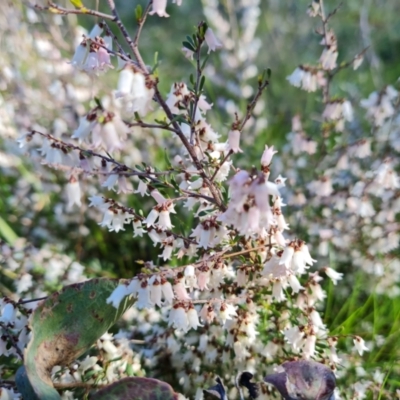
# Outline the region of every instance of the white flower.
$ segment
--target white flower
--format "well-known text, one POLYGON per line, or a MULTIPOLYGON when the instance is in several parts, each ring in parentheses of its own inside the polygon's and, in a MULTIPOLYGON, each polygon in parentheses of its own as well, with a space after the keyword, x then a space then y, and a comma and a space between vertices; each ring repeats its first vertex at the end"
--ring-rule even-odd
POLYGON ((198 314, 196 310, 192 305, 187 312, 188 325, 188 329, 194 328, 196 331, 197 327, 202 326, 199 321, 198 314))
POLYGON ((159 307, 163 306, 161 300, 162 294, 161 284, 160 281, 156 275, 154 275, 149 279, 150 291, 150 301, 154 304, 155 304, 159 307))
POLYGON ((81 192, 79 183, 76 179, 76 178, 72 176, 66 186, 67 201, 67 205, 66 207, 67 211, 71 211, 75 203, 78 207, 81 207, 81 192))
POLYGON ((227 320, 231 320, 234 318, 233 317, 237 316, 235 306, 229 303, 223 302, 221 305, 219 312, 219 318, 224 325, 227 320))
POLYGON ((295 69, 295 70, 291 75, 286 78, 289 82, 292 85, 296 87, 300 87, 302 83, 305 73, 305 71, 300 67, 299 67, 295 69))
POLYGON ((356 349, 360 355, 361 356, 362 356, 364 351, 369 351, 369 350, 366 346, 364 341, 361 337, 357 336, 353 339, 354 344, 356 349))
POLYGON ((209 47, 208 54, 212 51, 214 51, 220 48, 222 48, 222 43, 216 38, 214 33, 211 28, 208 27, 205 33, 205 39, 208 46, 209 47))
POLYGON ((165 279, 162 279, 161 282, 161 286, 162 294, 164 298, 165 302, 165 304, 172 304, 173 300, 175 296, 174 295, 173 289, 171 283, 165 279))
POLYGON ((159 220, 158 224, 161 229, 164 230, 169 230, 173 228, 170 217, 170 212, 167 210, 162 210, 159 214, 159 220))
POLYGON ((107 187, 108 191, 109 190, 113 189, 114 185, 117 183, 119 176, 118 174, 110 174, 108 177, 101 186, 103 187, 107 187))
POLYGON ((115 94, 116 99, 121 98, 121 101, 127 112, 137 112, 144 117, 151 109, 151 103, 154 92, 154 89, 149 88, 146 83, 146 78, 142 73, 133 71, 132 68, 128 65, 120 72, 117 90, 115 94))
POLYGON ((314 356, 315 351, 316 337, 315 335, 311 334, 306 337, 305 342, 303 348, 303 356, 307 359, 308 359, 314 356))
POLYGON ((304 332, 300 331, 298 326, 294 326, 294 327, 287 329, 281 333, 285 334, 284 335, 287 342, 292 345, 293 349, 296 351, 300 349, 302 347, 303 343, 304 332))
POLYGON ((149 193, 147 191, 148 188, 146 182, 142 180, 140 180, 139 183, 138 188, 135 192, 135 193, 139 193, 143 198, 145 195, 149 195, 149 193))
POLYGON ((239 146, 240 142, 240 136, 241 134, 239 130, 230 130, 228 136, 228 151, 232 151, 234 153, 243 152, 240 148, 239 146))
POLYGON ((188 319, 187 314, 185 308, 179 303, 173 307, 170 311, 168 325, 184 331, 185 333, 188 329, 189 322, 188 319))
POLYGON ((319 60, 321 64, 323 69, 327 70, 331 70, 335 68, 336 68, 337 64, 336 61, 338 56, 338 52, 336 46, 331 46, 329 47, 324 49, 324 50, 319 60))
POLYGON ((341 280, 343 277, 343 273, 339 273, 331 268, 329 267, 325 267, 324 270, 326 274, 332 281, 334 285, 336 285, 338 280, 341 280))
POLYGON ((353 69, 356 70, 357 70, 362 63, 364 59, 364 56, 362 55, 357 55, 354 60, 353 65, 353 69))
POLYGON ((144 222, 146 223, 147 227, 152 226, 154 225, 160 214, 158 210, 155 208, 153 208, 149 214, 144 222))
POLYGON ((288 278, 288 282, 294 293, 298 293, 303 288, 300 283, 296 276, 293 274, 289 274, 288 278))
POLYGON ((85 115, 84 117, 80 117, 79 121, 79 125, 77 129, 76 129, 71 137, 71 138, 75 138, 80 140, 81 141, 85 139, 89 135, 93 128, 96 123, 96 121, 91 120, 89 121, 85 115))
POLYGON ((14 321, 16 317, 16 311, 12 303, 7 303, 2 307, 0 321, 6 324, 12 324, 14 321))
POLYGON ((274 150, 274 146, 268 147, 267 144, 261 158, 261 164, 264 168, 265 167, 270 165, 272 161, 273 155, 277 153, 278 152, 274 150))
POLYGON ((113 306, 118 309, 121 301, 127 296, 131 295, 135 295, 137 294, 140 283, 137 279, 132 279, 132 281, 128 284, 130 285, 124 284, 122 284, 118 285, 107 299, 106 302, 108 304, 112 303, 113 306))
POLYGON ((150 295, 150 286, 146 280, 143 281, 142 280, 138 288, 138 299, 136 303, 136 307, 139 309, 147 308, 151 308, 154 304, 151 300, 150 295))
POLYGON ((169 17, 169 14, 166 13, 167 0, 153 0, 152 5, 152 11, 148 14, 152 15, 156 14, 161 17, 169 17))

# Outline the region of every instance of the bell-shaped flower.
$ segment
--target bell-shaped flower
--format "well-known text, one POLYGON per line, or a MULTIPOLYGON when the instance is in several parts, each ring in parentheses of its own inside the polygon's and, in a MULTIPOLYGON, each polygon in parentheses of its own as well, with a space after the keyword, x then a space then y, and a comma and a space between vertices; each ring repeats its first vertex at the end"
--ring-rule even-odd
POLYGON ((152 11, 148 14, 152 15, 156 14, 161 17, 169 17, 169 14, 166 13, 167 0, 153 0, 152 5, 152 11))
POLYGON ((220 48, 222 48, 222 44, 216 37, 214 33, 211 28, 208 27, 205 33, 205 40, 209 48, 208 53, 208 54, 212 51, 214 51, 220 48))

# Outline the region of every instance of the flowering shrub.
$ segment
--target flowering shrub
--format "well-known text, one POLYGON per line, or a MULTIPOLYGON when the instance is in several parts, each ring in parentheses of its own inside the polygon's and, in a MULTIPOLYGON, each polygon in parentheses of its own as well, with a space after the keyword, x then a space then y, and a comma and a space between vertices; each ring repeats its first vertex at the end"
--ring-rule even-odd
MULTIPOLYGON (((261 42, 254 37, 260 2, 256 1, 241 5, 243 30, 237 33, 238 46, 232 46, 228 23, 215 2, 205 1, 205 14, 212 26, 202 20, 183 41, 182 58, 187 57, 193 69, 167 91, 161 89, 164 77, 156 59, 151 67, 144 61, 140 43, 148 18, 169 17, 166 1, 150 0, 144 9, 137 5, 135 12, 137 27, 133 37, 128 33, 113 0, 107 0, 109 14, 87 8, 77 0, 72 9, 52 3, 25 10, 30 24, 37 23, 39 16, 81 14, 88 20, 98 19, 88 34, 69 26, 77 41, 75 52, 68 62, 53 42, 40 38, 34 43, 42 57, 52 59, 51 67, 39 61, 49 76, 49 95, 41 105, 35 103, 35 75, 25 77, 32 90, 26 97, 27 116, 16 110, 2 112, 17 119, 21 134, 17 142, 23 153, 10 150, 10 164, 28 156, 42 181, 50 186, 44 201, 51 201, 50 191, 62 181, 64 199, 54 208, 58 225, 68 227, 70 215, 81 213, 115 236, 130 231, 132 242, 152 245, 153 260, 142 261, 127 279, 110 280, 96 265, 90 271, 63 253, 62 247, 40 246, 36 248, 3 227, 7 241, 2 244, 2 274, 8 280, 1 308, 0 368, 5 371, 0 398, 83 398, 87 396, 139 396, 138 391, 150 385, 149 398, 157 392, 162 398, 184 398, 165 383, 141 378, 147 374, 167 382, 190 398, 254 398, 363 399, 366 395, 393 398, 394 377, 375 368, 358 380, 353 370, 362 369, 359 357, 379 344, 377 339, 366 344, 358 333, 332 332, 322 318, 326 293, 322 282, 328 280, 347 291, 342 266, 360 267, 380 280, 368 290, 398 296, 398 260, 394 251, 398 245, 399 183, 397 173, 400 130, 399 93, 390 85, 361 102, 373 132, 369 136, 357 125, 351 100, 332 94, 332 83, 342 69, 359 67, 368 49, 361 49, 351 60, 338 62, 339 43, 329 21, 340 9, 326 13, 322 1, 313 1, 308 10, 309 17, 319 19, 322 53, 315 65, 299 65, 287 79, 292 86, 322 95, 315 123, 306 115, 294 115, 288 143, 278 152, 273 141, 254 149, 259 161, 236 164, 240 153, 246 153, 243 137, 250 129, 256 132, 266 128, 259 105, 273 78, 269 69, 259 72, 253 63, 261 42), (211 117, 215 109, 207 92, 207 82, 223 83, 211 65, 220 51, 229 68, 244 67, 239 86, 228 86, 236 96, 250 99, 243 109, 227 101, 225 126, 218 134, 211 117), (108 88, 106 76, 118 73, 113 91, 108 88), (315 131, 319 135, 308 136, 302 124, 315 131), (290 226, 300 224, 303 232, 292 232, 290 226), (119 327, 108 331, 124 312, 119 327), (317 256, 325 263, 316 268, 317 256)), ((53 226, 51 221, 33 233, 32 238, 46 237, 53 226)), ((20 9, 4 6, 5 15, 21 18, 20 9)), ((6 87, 19 81, 4 68, 6 87)), ((15 191, 17 197, 30 206, 22 187, 15 191)), ((13 137, 16 129, 4 118, 4 128, 13 137)), ((38 198, 43 188, 28 188, 38 198)), ((27 66, 19 59, 21 72, 27 66)), ((63 33, 62 27, 51 34, 63 33)), ((23 30, 11 34, 25 35, 23 30)))

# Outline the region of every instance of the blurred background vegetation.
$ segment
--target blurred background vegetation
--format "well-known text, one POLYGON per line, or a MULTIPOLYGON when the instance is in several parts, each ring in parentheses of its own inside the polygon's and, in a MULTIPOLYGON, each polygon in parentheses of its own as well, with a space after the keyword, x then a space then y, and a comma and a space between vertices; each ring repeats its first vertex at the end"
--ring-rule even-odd
MULTIPOLYGON (((63 193, 60 188, 65 181, 63 172, 42 175, 36 169, 34 161, 24 158, 10 164, 4 161, 4 154, 14 151, 6 132, 0 132, 0 146, 3 159, 0 165, 0 237, 11 244, 19 237, 26 238, 33 246, 53 245, 84 265, 88 274, 130 278, 141 267, 137 260, 160 262, 149 240, 133 238, 131 229, 116 234, 98 226, 101 216, 93 210, 62 216, 63 193)), ((262 129, 251 128, 243 134, 243 155, 236 155, 239 165, 258 165, 265 143, 281 149, 285 145, 287 133, 291 131, 291 119, 297 112, 311 117, 302 123, 310 138, 321 136, 319 116, 323 107, 320 93, 311 94, 292 87, 285 78, 300 64, 315 63, 321 53, 320 38, 314 31, 321 26, 318 21, 305 15, 309 1, 262 0, 256 36, 262 40, 256 58, 250 62, 256 65, 259 72, 268 67, 272 70, 270 86, 262 98, 263 106, 258 114, 267 121, 262 129)), ((396 0, 346 0, 330 22, 337 35, 339 47, 339 62, 350 60, 363 49, 369 46, 366 59, 359 70, 346 69, 337 76, 332 87, 332 94, 347 97, 356 102, 387 84, 395 84, 400 74, 400 2, 396 0)), ((365 355, 366 363, 372 366, 385 366, 387 372, 399 359, 399 353, 393 349, 400 349, 400 299, 392 299, 365 292, 363 288, 368 277, 361 272, 354 275, 348 283, 352 288, 351 295, 344 298, 336 287, 327 285, 328 297, 326 304, 325 321, 335 334, 363 333, 359 322, 372 324, 374 335, 382 335, 388 338, 383 347, 365 355)), ((184 0, 181 7, 168 5, 169 18, 149 17, 141 39, 141 52, 146 63, 152 65, 157 57, 161 91, 166 95, 172 83, 178 81, 188 82, 190 73, 194 72, 193 64, 185 58, 181 50, 181 42, 194 31, 194 26, 204 18, 202 1, 184 0)), ((207 99, 215 105, 210 118, 214 128, 225 138, 233 118, 226 103, 231 98, 243 113, 248 101, 229 88, 241 85, 242 69, 226 68, 223 52, 211 55, 209 63, 214 67, 206 84, 207 99), (221 74, 233 85, 219 84, 216 77, 221 74)), ((146 143, 136 143, 144 161, 158 160, 156 167, 162 169, 165 165, 165 147, 173 145, 168 137, 158 138, 152 135, 146 143)), ((124 23, 131 33, 135 28, 135 8, 137 4, 146 5, 145 1, 130 2, 118 0, 117 5, 124 23)), ((70 59, 74 48, 73 29, 65 28, 63 37, 54 37, 55 41, 62 40, 60 48, 63 55, 70 59)), ((218 2, 221 13, 233 22, 237 21, 239 10, 232 8, 232 0, 218 2)), ((151 207, 135 196, 126 196, 124 204, 145 212, 151 207)), ((36 31, 46 32, 52 16, 38 14, 40 21, 31 27, 33 38, 36 31)), ((79 24, 90 30, 93 25, 93 18, 86 16, 68 16, 70 27, 74 26, 77 18, 79 24)), ((114 88, 117 81, 117 71, 109 71, 105 88, 114 88)), ((16 88, 5 88, 0 90, 5 105, 16 88)), ((324 2, 328 12, 338 6, 338 1, 329 0, 324 2)), ((300 236, 304 233, 302 227, 292 224, 292 234, 300 236)), ((40 124, 51 126, 51 117, 39 115, 40 124)), ((191 225, 186 220, 181 222, 183 230, 189 234, 191 225)), ((89 8, 96 8, 96 0, 85 0, 84 4, 89 8)), ((109 12, 103 0, 99 2, 100 11, 109 12)), ((21 81, 30 69, 26 64, 21 72, 21 81)), ((249 86, 256 87, 256 75, 248 80, 249 86)), ((12 279, 6 278, 4 287, 12 285, 12 279)), ((285 171, 275 170, 273 174, 285 176, 285 171)), ((25 3, 16 1, 15 7, 24 7, 25 3)), ((70 7, 69 2, 59 2, 64 6, 70 7)), ((395 388, 396 378, 390 382, 395 388)), ((111 191, 106 196, 116 197, 111 191)), ((21 124, 16 128, 22 134, 21 124)), ((69 126, 71 132, 77 126, 69 126)), ((214 21, 207 21, 212 27, 214 21)), ((179 261, 172 260, 171 265, 179 261)))

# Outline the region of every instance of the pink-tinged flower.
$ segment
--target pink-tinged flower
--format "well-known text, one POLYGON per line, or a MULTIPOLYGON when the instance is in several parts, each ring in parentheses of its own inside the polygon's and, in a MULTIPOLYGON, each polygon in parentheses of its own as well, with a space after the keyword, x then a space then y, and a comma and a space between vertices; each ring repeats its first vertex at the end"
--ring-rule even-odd
POLYGON ((194 52, 189 49, 185 47, 181 47, 183 48, 181 49, 184 53, 185 57, 188 59, 193 60, 193 58, 194 52))
POLYGON ((240 268, 237 272, 237 284, 239 287, 243 287, 246 285, 247 281, 247 275, 245 270, 240 268))
POLYGON ((323 69, 326 70, 333 70, 337 65, 336 61, 338 56, 338 52, 336 46, 330 46, 332 47, 325 48, 319 60, 323 69))
POLYGON ((214 320, 215 316, 215 313, 214 308, 211 304, 207 303, 205 303, 200 312, 200 318, 204 321, 208 323, 210 323, 214 320))
POLYGON ((173 288, 177 299, 183 301, 191 300, 191 298, 188 294, 185 287, 183 278, 179 279, 177 279, 175 280, 173 288))
POLYGON ((228 135, 228 151, 232 151, 233 153, 244 152, 240 149, 239 144, 240 146, 240 136, 241 134, 239 130, 231 130, 228 135))
POLYGON ((277 153, 278 152, 274 150, 274 146, 268 147, 267 144, 261 158, 261 163, 262 167, 266 167, 270 165, 272 161, 273 155, 277 153))
POLYGON ((208 46, 209 47, 208 54, 212 51, 214 51, 220 48, 222 48, 222 44, 216 37, 214 33, 211 28, 208 27, 205 33, 205 39, 208 46))
POLYGON ((201 289, 201 291, 205 289, 207 290, 209 289, 208 286, 207 286, 210 280, 210 271, 208 267, 206 266, 199 268, 199 272, 197 276, 197 284, 200 291, 201 289))
POLYGON ((154 191, 151 191, 150 195, 156 200, 159 205, 163 204, 167 201, 165 197, 156 189, 152 190, 154 191))
POLYGON ((360 355, 361 356, 362 356, 364 351, 369 351, 369 350, 366 346, 364 341, 361 337, 357 336, 353 339, 354 344, 356 349, 360 355))
POLYGON ((152 9, 152 11, 148 14, 152 15, 156 14, 161 17, 169 17, 169 14, 166 13, 167 0, 153 0, 152 9))

